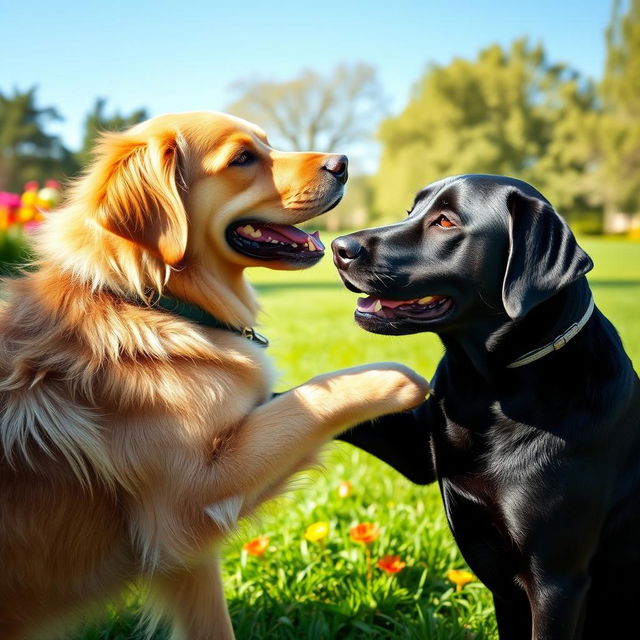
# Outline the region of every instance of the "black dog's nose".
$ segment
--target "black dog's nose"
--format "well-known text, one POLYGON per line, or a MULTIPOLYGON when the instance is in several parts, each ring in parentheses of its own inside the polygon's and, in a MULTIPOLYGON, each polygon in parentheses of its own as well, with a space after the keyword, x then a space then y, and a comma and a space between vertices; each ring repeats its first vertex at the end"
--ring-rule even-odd
POLYGON ((352 262, 356 259, 364 252, 364 248, 356 238, 352 235, 346 235, 335 239, 331 244, 334 258, 334 264, 340 269, 347 269, 352 262))
POLYGON ((342 184, 346 184, 348 177, 348 158, 344 155, 331 155, 323 162, 322 168, 326 170, 336 177, 342 184))

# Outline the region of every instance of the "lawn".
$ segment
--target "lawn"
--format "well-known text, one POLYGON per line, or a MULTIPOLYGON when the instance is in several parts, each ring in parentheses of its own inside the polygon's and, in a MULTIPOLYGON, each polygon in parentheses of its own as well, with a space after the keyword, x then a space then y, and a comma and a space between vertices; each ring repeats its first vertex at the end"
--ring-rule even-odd
MULTIPOLYGON (((289 494, 266 507, 259 519, 245 523, 224 550, 224 575, 229 606, 239 640, 388 638, 393 639, 496 639, 497 635, 489 593, 477 582, 468 583, 459 592, 446 576, 448 569, 466 568, 447 527, 437 487, 416 487, 381 463, 345 444, 334 444, 325 455, 326 469, 296 480, 289 494), (368 578, 365 545, 350 540, 349 527, 362 522, 377 523, 381 536, 369 545, 373 567, 368 578), (374 564, 384 554, 398 554, 407 567, 395 575, 387 575, 374 564), (251 556, 241 549, 244 543, 258 536, 268 536, 270 545, 261 557, 251 556), (329 534, 318 543, 304 540, 307 526, 318 521, 329 522, 329 534), (340 481, 351 482, 351 496, 340 497, 337 490, 340 481)), ((386 337, 367 334, 355 326, 352 317, 356 296, 342 287, 328 256, 316 267, 306 272, 275 272, 260 269, 250 274, 259 291, 263 308, 260 330, 271 339, 270 353, 281 374, 276 388, 285 390, 321 372, 372 361, 395 360, 408 364, 430 378, 443 350, 434 335, 386 337)), ((584 238, 582 244, 597 264, 590 277, 596 303, 616 325, 633 360, 640 363, 640 244, 616 239, 584 238)), ((138 638, 131 613, 107 613, 104 623, 75 636, 76 640, 107 640, 138 638)))

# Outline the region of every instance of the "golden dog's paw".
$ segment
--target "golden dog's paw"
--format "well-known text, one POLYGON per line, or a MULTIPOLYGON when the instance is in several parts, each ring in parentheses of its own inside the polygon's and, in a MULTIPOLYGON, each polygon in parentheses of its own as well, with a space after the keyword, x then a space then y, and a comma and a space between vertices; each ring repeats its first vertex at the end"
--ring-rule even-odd
POLYGON ((396 413, 413 408, 422 403, 431 389, 427 380, 406 366, 395 363, 376 363, 341 370, 316 377, 291 391, 300 404, 300 408, 311 413, 324 431, 331 435, 347 426, 388 414, 396 413))
POLYGON ((346 410, 353 413, 354 419, 367 419, 390 413, 394 413, 410 409, 422 403, 431 389, 427 380, 408 367, 397 363, 383 362, 356 367, 329 374, 316 380, 316 382, 324 382, 334 394, 347 400, 346 410))
POLYGON ((416 407, 424 401, 426 396, 432 391, 428 381, 410 368, 397 363, 378 363, 365 375, 370 378, 368 386, 368 395, 373 395, 372 400, 379 402, 383 405, 388 405, 389 412, 394 412, 406 410, 416 407))

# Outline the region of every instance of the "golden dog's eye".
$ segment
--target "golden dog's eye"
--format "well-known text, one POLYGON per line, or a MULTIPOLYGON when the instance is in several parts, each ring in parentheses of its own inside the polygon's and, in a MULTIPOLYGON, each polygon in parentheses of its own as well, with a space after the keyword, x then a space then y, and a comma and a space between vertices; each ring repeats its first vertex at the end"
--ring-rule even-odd
POLYGON ((444 215, 440 215, 434 222, 435 225, 445 228, 449 228, 457 226, 457 225, 444 215))
POLYGON ((238 154, 229 164, 229 166, 245 166, 250 164, 254 162, 257 158, 255 154, 251 151, 245 150, 238 154))

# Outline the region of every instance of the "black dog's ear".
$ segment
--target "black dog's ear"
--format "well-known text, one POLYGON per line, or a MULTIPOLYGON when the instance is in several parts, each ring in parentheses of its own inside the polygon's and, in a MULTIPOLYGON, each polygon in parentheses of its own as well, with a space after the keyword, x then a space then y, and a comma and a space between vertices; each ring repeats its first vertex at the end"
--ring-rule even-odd
POLYGON ((549 203, 541 197, 534 197, 516 188, 508 194, 507 201, 510 216, 509 225, 510 247, 502 291, 502 297, 504 308, 512 319, 522 318, 534 307, 588 272, 593 266, 591 259, 578 245, 576 239, 566 223, 549 203))

